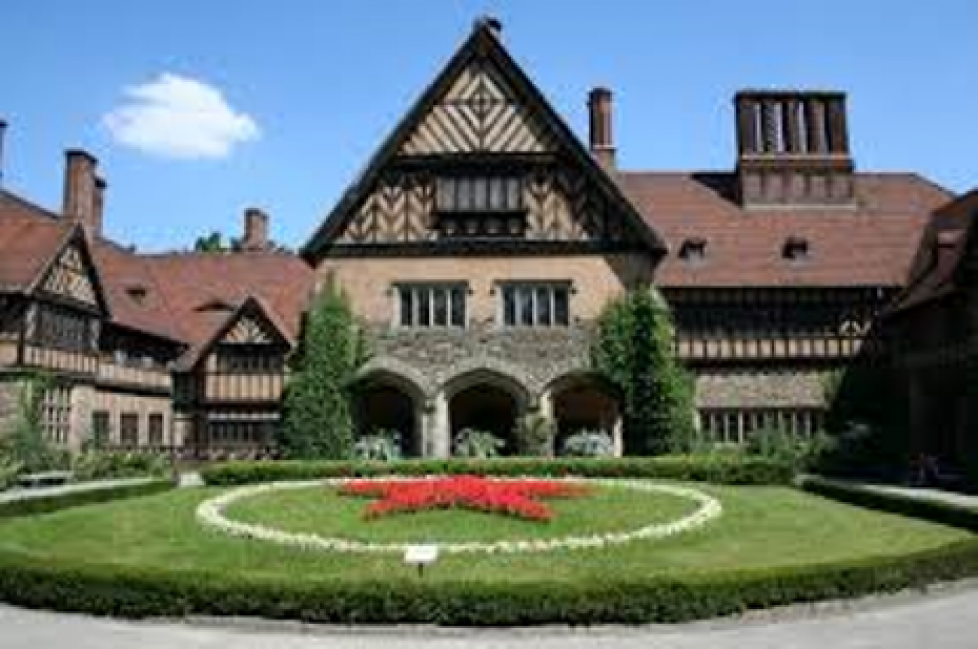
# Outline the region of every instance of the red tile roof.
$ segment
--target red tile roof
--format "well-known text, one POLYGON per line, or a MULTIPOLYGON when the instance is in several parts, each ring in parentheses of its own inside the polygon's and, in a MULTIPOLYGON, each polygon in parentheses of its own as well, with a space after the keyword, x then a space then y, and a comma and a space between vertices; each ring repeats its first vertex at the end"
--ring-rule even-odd
POLYGON ((26 292, 32 287, 41 272, 50 262, 63 244, 71 229, 71 225, 38 207, 4 191, 0 191, 0 290, 11 292, 26 292))
MULTIPOLYGON (((114 324, 186 344, 188 357, 195 357, 227 320, 230 312, 201 309, 214 301, 226 304, 233 311, 250 297, 254 298, 270 319, 291 342, 297 337, 302 313, 314 284, 314 271, 300 258, 289 253, 255 251, 232 253, 187 253, 156 255, 138 254, 107 239, 88 240, 114 324)), ((0 191, 0 291, 27 292, 73 230, 71 223, 10 193, 0 191)))
POLYGON ((855 176, 857 202, 855 208, 780 207, 744 209, 732 199, 736 178, 732 173, 683 173, 619 172, 615 177, 624 191, 671 248, 656 274, 657 283, 662 287, 793 286, 903 286, 930 214, 954 196, 915 174, 860 173, 855 176), (698 238, 706 240, 705 259, 690 263, 676 256, 685 240, 698 238), (794 261, 783 258, 784 243, 793 236, 808 241, 808 258, 794 261))
POLYGON ((978 189, 974 189, 933 213, 921 238, 921 244, 914 260, 909 280, 905 289, 899 297, 892 313, 903 312, 952 294, 960 288, 957 282, 957 273, 967 248, 969 235, 978 225, 978 189))
POLYGON ((253 251, 233 253, 181 253, 161 255, 148 255, 143 258, 162 293, 162 297, 181 338, 192 346, 187 357, 195 358, 200 352, 200 346, 208 344, 234 311, 250 297, 254 297, 269 317, 290 341, 298 337, 302 314, 314 285, 314 270, 300 258, 290 253, 253 251), (226 304, 230 310, 209 308, 218 304, 226 304))

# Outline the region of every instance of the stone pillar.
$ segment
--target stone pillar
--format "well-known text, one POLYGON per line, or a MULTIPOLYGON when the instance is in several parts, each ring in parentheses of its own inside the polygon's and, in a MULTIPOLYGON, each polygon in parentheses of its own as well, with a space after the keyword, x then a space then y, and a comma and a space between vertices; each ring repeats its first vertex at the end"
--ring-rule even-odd
POLYGON ((448 399, 444 392, 439 392, 430 403, 425 418, 426 424, 424 428, 425 447, 430 450, 431 456, 438 458, 446 458, 451 456, 451 435, 449 405, 448 399))
POLYGON ((623 420, 620 413, 616 415, 616 416, 612 425, 611 432, 613 444, 613 452, 615 457, 621 457, 624 453, 623 428, 623 420))

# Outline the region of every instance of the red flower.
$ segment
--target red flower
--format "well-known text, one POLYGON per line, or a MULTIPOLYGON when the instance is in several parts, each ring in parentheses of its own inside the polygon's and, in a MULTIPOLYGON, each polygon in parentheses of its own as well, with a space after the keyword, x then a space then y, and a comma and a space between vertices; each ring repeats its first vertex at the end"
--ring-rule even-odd
POLYGON ((454 477, 406 480, 389 480, 351 481, 342 486, 339 492, 343 495, 381 498, 365 509, 365 518, 373 518, 390 514, 438 509, 460 508, 507 515, 529 520, 546 521, 552 518, 553 510, 536 499, 580 497, 586 494, 586 488, 576 484, 543 480, 498 480, 475 476, 453 476, 454 477))

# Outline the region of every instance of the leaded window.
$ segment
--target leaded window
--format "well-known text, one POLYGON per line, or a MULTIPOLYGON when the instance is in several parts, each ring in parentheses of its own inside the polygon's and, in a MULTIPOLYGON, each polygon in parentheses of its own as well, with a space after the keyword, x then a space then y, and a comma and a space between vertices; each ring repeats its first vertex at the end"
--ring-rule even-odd
POLYGON ((158 447, 164 445, 164 416, 160 413, 151 413, 148 417, 148 425, 147 429, 148 445, 158 447))
POLYGON ((132 413, 129 412, 120 414, 120 444, 124 447, 133 448, 139 446, 139 417, 137 413, 132 413))
POLYGON ((434 283, 410 283, 400 284, 395 287, 396 297, 396 322, 402 327, 437 328, 446 328, 451 327, 460 328, 465 326, 467 314, 467 288, 465 284, 452 282, 438 282, 434 283))
POLYGON ((95 336, 91 318, 84 314, 67 308, 50 304, 38 304, 36 312, 36 321, 34 329, 34 342, 42 347, 78 352, 90 352, 94 350, 95 344, 95 336))
POLYGON ((52 443, 60 445, 67 444, 70 432, 71 402, 71 388, 67 385, 57 385, 45 390, 42 397, 42 422, 46 438, 52 443))
POLYGON ((94 410, 91 415, 91 438, 96 448, 102 448, 110 444, 111 440, 111 424, 110 413, 106 410, 94 410))
POLYGON ((523 198, 523 183, 520 177, 501 175, 479 175, 475 176, 445 176, 437 179, 435 200, 438 217, 437 227, 442 237, 452 239, 476 239, 523 238, 526 231, 526 213, 523 198))
POLYGON ((567 326, 570 322, 570 310, 569 305, 571 290, 568 282, 518 282, 502 284, 500 292, 501 298, 501 320, 505 327, 550 327, 567 326))

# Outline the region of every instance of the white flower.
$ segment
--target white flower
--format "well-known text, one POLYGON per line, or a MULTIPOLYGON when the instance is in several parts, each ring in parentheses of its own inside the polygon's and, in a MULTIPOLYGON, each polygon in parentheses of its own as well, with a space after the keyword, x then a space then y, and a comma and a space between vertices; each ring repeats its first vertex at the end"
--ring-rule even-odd
MULTIPOLYGON (((674 521, 648 525, 631 531, 568 537, 546 540, 519 540, 488 543, 472 542, 452 543, 435 541, 442 551, 451 554, 474 553, 494 554, 499 553, 523 553, 598 548, 641 540, 660 539, 695 529, 722 515, 722 506, 717 499, 701 491, 689 487, 628 480, 561 478, 572 482, 591 483, 614 488, 624 488, 638 491, 664 493, 696 502, 700 506, 693 513, 674 521)), ((256 524, 246 523, 227 518, 223 510, 232 503, 271 491, 306 488, 324 485, 341 485, 352 479, 333 478, 323 480, 278 482, 234 488, 199 504, 196 511, 196 518, 201 524, 232 536, 268 542, 303 549, 345 553, 403 553, 409 543, 369 543, 334 537, 323 537, 310 533, 292 533, 256 524)), ((373 480, 408 480, 412 477, 384 477, 373 480)), ((521 478, 499 478, 513 480, 526 479, 521 478)), ((439 476, 424 476, 431 480, 439 476)), ((372 479, 356 478, 361 481, 372 479)))

